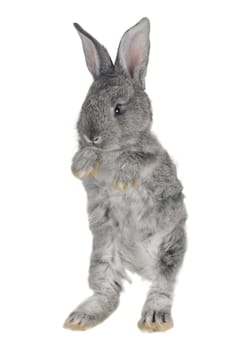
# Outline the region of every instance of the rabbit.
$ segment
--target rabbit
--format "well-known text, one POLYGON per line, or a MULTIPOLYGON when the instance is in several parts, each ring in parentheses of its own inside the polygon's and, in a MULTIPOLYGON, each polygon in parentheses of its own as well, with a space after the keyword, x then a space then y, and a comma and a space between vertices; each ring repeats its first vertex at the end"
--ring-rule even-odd
POLYGON ((73 23, 80 36, 88 69, 94 78, 82 107, 77 124, 79 150, 73 157, 71 169, 74 175, 81 180, 86 191, 89 226, 93 236, 93 242, 88 281, 93 294, 79 305, 66 319, 64 327, 73 330, 85 330, 93 327, 102 322, 115 311, 118 306, 124 280, 130 281, 127 270, 151 282, 150 288, 138 324, 140 331, 155 332, 165 331, 174 326, 171 312, 176 276, 181 267, 186 250, 187 243, 185 226, 187 217, 182 184, 177 177, 176 167, 168 154, 151 130, 152 124, 152 113, 150 101, 145 91, 145 78, 148 64, 150 44, 149 39, 150 23, 148 18, 142 18, 138 23, 125 32, 120 42, 115 63, 114 65, 105 47, 101 44, 78 24, 73 23))

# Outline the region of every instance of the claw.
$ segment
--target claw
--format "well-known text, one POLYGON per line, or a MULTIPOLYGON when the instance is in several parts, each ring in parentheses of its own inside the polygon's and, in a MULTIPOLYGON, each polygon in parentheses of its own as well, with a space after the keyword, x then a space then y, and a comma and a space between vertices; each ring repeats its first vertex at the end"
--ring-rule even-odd
POLYGON ((138 181, 137 180, 133 180, 132 182, 132 186, 133 188, 137 188, 138 186, 138 181))
POLYGON ((128 184, 124 184, 119 182, 113 181, 112 184, 112 188, 114 188, 116 190, 123 192, 127 190, 128 190, 130 184, 131 184, 133 188, 137 188, 138 186, 138 182, 135 180, 132 181, 132 182, 128 184))
POLYGON ((83 326, 79 324, 72 324, 68 322, 65 322, 63 326, 63 328, 68 329, 75 331, 83 331, 88 330, 94 327, 96 325, 94 324, 90 326, 86 325, 88 326, 83 326))
POLYGON ((172 328, 173 327, 173 323, 172 321, 162 324, 158 324, 160 323, 152 322, 151 324, 141 323, 139 320, 138 325, 139 329, 144 332, 150 332, 148 333, 157 332, 164 332, 172 328))
POLYGON ((127 190, 128 188, 128 184, 118 183, 114 181, 112 183, 112 188, 114 188, 116 190, 123 192, 127 190))

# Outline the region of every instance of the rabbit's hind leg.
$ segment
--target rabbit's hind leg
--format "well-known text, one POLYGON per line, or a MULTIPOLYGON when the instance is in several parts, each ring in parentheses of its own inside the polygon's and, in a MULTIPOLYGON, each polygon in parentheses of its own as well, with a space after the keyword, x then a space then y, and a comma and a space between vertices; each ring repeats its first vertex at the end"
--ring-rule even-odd
MULTIPOLYGON (((87 330, 97 325, 102 322, 115 311, 119 303, 120 293, 122 289, 122 277, 124 273, 122 269, 114 239, 112 233, 104 230, 103 231, 95 232, 93 244, 93 248, 91 260, 89 279, 89 284, 94 293, 93 295, 88 298, 75 309, 68 317, 65 322, 64 327, 73 330, 87 330)), ((105 228, 103 224, 101 228, 105 228)))
POLYGON ((173 327, 173 322, 171 314, 172 303, 176 277, 179 269, 182 263, 186 247, 186 236, 183 224, 179 224, 174 230, 165 237, 160 246, 156 267, 154 270, 153 275, 152 284, 145 303, 143 307, 140 321, 138 322, 138 326, 142 331, 153 332, 160 332, 165 331, 173 327))

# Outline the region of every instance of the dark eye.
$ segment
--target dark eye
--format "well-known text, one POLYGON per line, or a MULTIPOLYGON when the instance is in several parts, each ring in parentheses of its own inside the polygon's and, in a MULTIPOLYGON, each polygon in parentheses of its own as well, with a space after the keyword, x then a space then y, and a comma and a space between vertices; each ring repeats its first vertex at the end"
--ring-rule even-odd
POLYGON ((120 115, 121 113, 121 106, 118 104, 117 104, 114 111, 115 113, 115 115, 120 115))

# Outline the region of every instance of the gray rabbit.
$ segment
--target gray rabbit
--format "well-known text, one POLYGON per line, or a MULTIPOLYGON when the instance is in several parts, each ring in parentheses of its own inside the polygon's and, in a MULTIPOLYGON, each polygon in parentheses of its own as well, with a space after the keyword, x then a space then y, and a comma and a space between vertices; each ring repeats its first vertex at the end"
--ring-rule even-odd
POLYGON ((149 38, 150 24, 148 18, 144 18, 122 35, 115 63, 113 64, 107 50, 95 39, 78 25, 74 24, 81 38, 87 66, 94 79, 83 104, 77 126, 79 138, 79 151, 73 156, 72 167, 73 174, 81 179, 87 193, 89 222, 89 226, 93 236, 93 246, 89 274, 89 284, 94 293, 77 307, 65 321, 64 327, 74 330, 85 330, 95 326, 107 318, 118 306, 124 279, 129 280, 126 270, 136 273, 152 283, 144 304, 138 325, 141 330, 150 332, 169 330, 173 325, 171 312, 174 287, 178 271, 182 263, 186 248, 185 224, 187 216, 182 193, 183 188, 177 177, 176 168, 168 154, 151 132, 152 116, 150 101, 145 91, 145 80, 150 48, 149 38))

